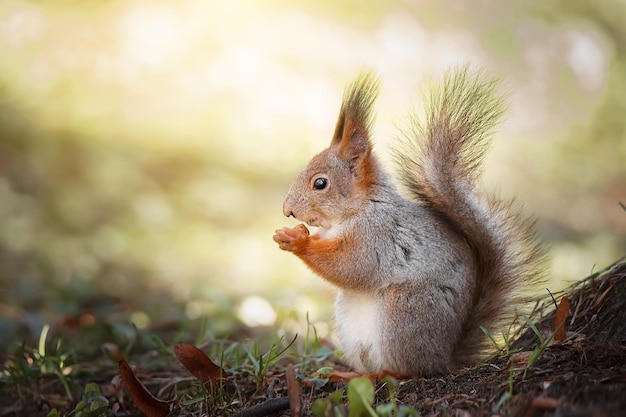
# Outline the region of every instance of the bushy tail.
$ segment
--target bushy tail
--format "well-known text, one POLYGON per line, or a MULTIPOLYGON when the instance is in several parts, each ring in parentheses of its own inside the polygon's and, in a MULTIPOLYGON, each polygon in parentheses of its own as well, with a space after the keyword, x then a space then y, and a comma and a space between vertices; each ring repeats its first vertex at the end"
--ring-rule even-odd
POLYGON ((441 85, 433 89, 427 98, 426 113, 422 118, 415 116, 408 131, 404 133, 402 151, 395 152, 401 171, 401 179, 416 199, 433 208, 462 233, 472 247, 477 267, 477 285, 470 314, 465 323, 463 334, 458 342, 454 360, 460 366, 476 362, 489 346, 488 340, 480 328, 481 325, 494 335, 510 324, 530 285, 538 281, 542 252, 535 239, 533 228, 534 222, 521 216, 519 208, 511 201, 505 202, 479 194, 476 186, 485 152, 489 144, 489 135, 503 114, 504 104, 496 92, 497 83, 465 68, 447 74, 441 85))

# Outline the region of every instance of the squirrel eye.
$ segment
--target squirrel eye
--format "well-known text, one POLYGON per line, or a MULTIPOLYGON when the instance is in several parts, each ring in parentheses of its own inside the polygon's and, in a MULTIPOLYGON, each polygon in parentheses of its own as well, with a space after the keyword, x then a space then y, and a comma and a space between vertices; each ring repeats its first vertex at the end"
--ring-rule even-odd
POLYGON ((325 188, 326 188, 328 181, 326 178, 322 177, 319 177, 315 179, 313 183, 313 188, 317 190, 322 190, 325 188))

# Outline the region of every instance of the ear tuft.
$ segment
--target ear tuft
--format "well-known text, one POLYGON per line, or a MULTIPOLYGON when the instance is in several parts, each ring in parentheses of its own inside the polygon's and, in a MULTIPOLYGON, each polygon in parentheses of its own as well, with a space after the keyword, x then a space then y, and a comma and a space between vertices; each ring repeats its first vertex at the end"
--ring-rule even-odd
POLYGON ((377 77, 370 71, 362 71, 353 82, 348 85, 345 91, 334 135, 331 142, 331 146, 339 145, 339 156, 352 160, 355 156, 356 151, 362 156, 368 155, 371 149, 370 139, 370 131, 372 120, 372 109, 379 92, 379 83, 377 77), (357 143, 350 143, 354 140, 357 143))

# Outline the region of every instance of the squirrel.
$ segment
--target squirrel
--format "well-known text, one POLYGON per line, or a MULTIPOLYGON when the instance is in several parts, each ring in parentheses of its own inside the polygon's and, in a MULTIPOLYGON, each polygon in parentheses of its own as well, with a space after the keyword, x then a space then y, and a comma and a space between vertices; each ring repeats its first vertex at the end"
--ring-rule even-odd
POLYGON ((504 201, 480 192, 476 185, 491 132, 504 112, 504 100, 497 94, 498 80, 486 79, 483 72, 464 67, 446 72, 442 82, 426 95, 425 116, 411 115, 409 128, 403 130, 393 151, 405 197, 400 192, 373 152, 371 137, 372 109, 379 91, 379 80, 370 71, 362 72, 346 89, 330 146, 314 157, 293 182, 284 201, 283 212, 317 229, 313 235, 304 224, 277 230, 273 238, 280 248, 294 253, 316 273, 338 289, 335 305, 336 334, 347 363, 356 370, 364 372, 386 372, 403 376, 427 376, 441 374, 474 365, 486 357, 490 343, 486 333, 494 335, 513 322, 516 310, 529 300, 525 292, 542 279, 541 268, 543 253, 534 229, 534 220, 524 217, 514 200, 504 201))

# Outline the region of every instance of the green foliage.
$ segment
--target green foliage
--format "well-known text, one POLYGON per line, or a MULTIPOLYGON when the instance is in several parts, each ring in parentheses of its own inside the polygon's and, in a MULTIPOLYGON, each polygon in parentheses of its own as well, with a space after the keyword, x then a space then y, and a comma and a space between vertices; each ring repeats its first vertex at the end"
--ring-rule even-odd
POLYGON ((480 326, 481 331, 485 334, 490 341, 499 353, 507 356, 514 352, 510 348, 510 341, 512 332, 514 327, 516 326, 517 318, 511 322, 506 330, 502 330, 501 334, 502 342, 502 346, 497 342, 492 334, 484 327, 480 326))
POLYGON ((309 316, 309 312, 307 310, 306 315, 306 325, 307 325, 303 349, 303 356, 314 356, 318 350, 319 344, 319 338, 316 327, 310 320, 309 316))
MULTIPOLYGON (((320 346, 320 339, 316 327, 310 320, 308 311, 306 317, 307 330, 299 354, 301 358, 301 362, 297 366, 307 366, 313 363, 321 362, 325 360, 333 354, 334 350, 327 345, 320 346)), ((318 375, 322 375, 323 369, 318 370, 318 375)), ((321 378, 316 378, 319 383, 321 378)))
POLYGON ((217 415, 220 410, 228 409, 237 399, 237 392, 228 392, 222 384, 211 384, 210 387, 200 382, 196 382, 192 388, 184 391, 183 398, 180 402, 182 407, 189 410, 205 409, 208 415, 217 415))
POLYGON ((487 336, 490 341, 494 346, 498 352, 501 352, 505 350, 509 346, 500 346, 499 344, 485 327, 481 326, 480 327, 481 331, 487 336))
POLYGON ((397 403, 398 389, 399 388, 398 381, 388 375, 383 381, 388 389, 388 394, 389 402, 377 406, 376 410, 379 416, 390 417, 415 417, 419 416, 418 411, 414 408, 407 405, 397 403))
POLYGON ((244 347, 249 359, 253 366, 255 378, 256 378, 257 388, 262 386, 263 379, 270 368, 295 342, 297 338, 296 334, 293 339, 284 347, 281 347, 284 340, 283 336, 276 342, 272 342, 268 351, 262 354, 259 346, 256 340, 252 342, 252 349, 246 345, 244 347))
POLYGON ((498 401, 498 403, 492 407, 492 412, 494 413, 498 413, 500 409, 505 403, 511 399, 512 395, 510 391, 505 391, 498 401))
POLYGON ((372 407, 374 400, 374 387, 372 381, 368 378, 356 378, 350 381, 348 385, 348 400, 350 407, 349 417, 356 417, 369 416, 376 417, 376 413, 372 407))
POLYGON ((522 315, 524 319, 533 332, 537 337, 538 341, 538 345, 534 349, 532 354, 528 361, 527 368, 532 366, 545 350, 553 339, 556 334, 561 326, 554 330, 549 336, 550 337, 544 338, 543 336, 531 319, 525 315, 522 315))
POLYGON ((492 413, 498 413, 501 407, 508 401, 512 398, 513 394, 514 367, 514 363, 512 361, 509 369, 509 386, 507 391, 505 391, 496 404, 492 408, 492 413))
MULTIPOLYGON (((112 413, 109 406, 109 401, 101 394, 99 386, 95 383, 91 382, 86 384, 84 392, 83 399, 77 403, 73 411, 67 416, 76 417, 99 417, 111 415, 112 413)), ((60 417, 63 415, 57 409, 53 409, 48 413, 47 417, 60 417)))
POLYGON ((46 345, 47 336, 49 329, 49 325, 44 325, 41 334, 39 342, 38 350, 33 351, 33 357, 40 368, 42 375, 50 373, 56 376, 61 382, 65 390, 66 395, 71 399, 73 398, 69 384, 69 381, 65 374, 66 361, 69 355, 61 352, 62 342, 62 338, 57 342, 55 351, 47 354, 46 345))
POLYGON ((61 383, 67 396, 71 401, 73 397, 70 385, 70 379, 67 374, 68 366, 67 362, 71 355, 70 351, 65 351, 63 345, 63 339, 59 339, 51 350, 47 345, 47 338, 49 326, 45 325, 41 332, 37 349, 30 349, 23 343, 18 350, 14 360, 8 361, 2 365, 2 373, 0 373, 0 381, 8 379, 10 388, 15 389, 20 398, 26 399, 27 393, 23 391, 26 389, 31 393, 37 390, 39 384, 43 379, 55 378, 61 383))
POLYGON ((389 401, 378 405, 374 410, 373 406, 375 401, 375 387, 370 378, 360 377, 352 379, 348 384, 347 395, 348 407, 342 404, 342 396, 343 392, 340 390, 336 391, 324 398, 318 400, 312 405, 311 409, 315 417, 416 417, 420 414, 414 408, 404 405, 398 405, 396 391, 397 383, 393 378, 385 377, 384 382, 388 389, 389 401))
POLYGON ((16 395, 23 400, 26 396, 25 390, 33 391, 33 384, 41 378, 40 368, 33 365, 34 361, 31 362, 32 354, 28 352, 26 347, 23 343, 18 350, 15 358, 2 364, 2 372, 0 373, 3 384, 7 386, 10 390, 15 390, 16 395))
POLYGON ((313 414, 317 417, 346 417, 346 413, 341 409, 340 405, 342 400, 343 394, 343 390, 337 390, 327 396, 316 401, 312 404, 311 409, 313 414))
MULTIPOLYGON (((554 337, 558 330, 553 331, 548 338, 545 339, 534 323, 527 315, 521 315, 527 325, 533 332, 537 338, 538 342, 531 354, 526 365, 526 371, 531 367, 546 349, 554 337)), ((513 361, 511 362, 509 372, 509 386, 507 391, 505 391, 496 404, 492 408, 492 413, 498 413, 500 409, 506 402, 512 398, 513 394, 513 382, 515 370, 513 361)), ((487 329, 481 326, 481 330, 484 332, 495 347, 506 356, 510 355, 515 352, 510 350, 509 343, 510 332, 512 327, 512 324, 507 331, 502 333, 504 345, 500 346, 494 339, 487 329)))

